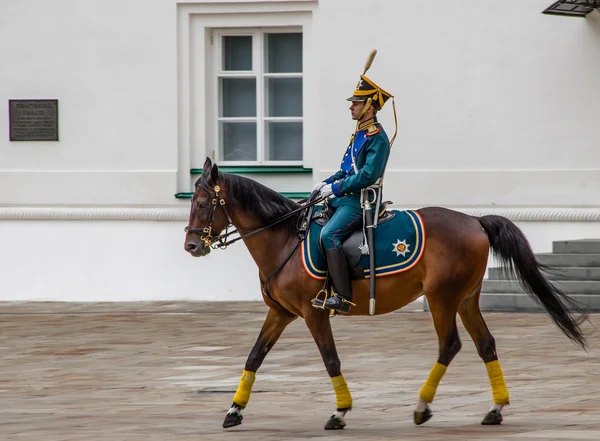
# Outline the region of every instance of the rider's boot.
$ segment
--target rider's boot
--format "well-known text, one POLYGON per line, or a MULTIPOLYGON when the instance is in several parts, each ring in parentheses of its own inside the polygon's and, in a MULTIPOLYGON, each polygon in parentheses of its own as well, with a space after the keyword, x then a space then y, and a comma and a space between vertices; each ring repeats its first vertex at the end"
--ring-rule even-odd
POLYGON ((352 300, 352 288, 349 268, 342 248, 325 249, 325 251, 329 273, 334 286, 335 294, 327 299, 324 305, 325 308, 342 313, 349 313, 350 307, 353 305, 352 300))

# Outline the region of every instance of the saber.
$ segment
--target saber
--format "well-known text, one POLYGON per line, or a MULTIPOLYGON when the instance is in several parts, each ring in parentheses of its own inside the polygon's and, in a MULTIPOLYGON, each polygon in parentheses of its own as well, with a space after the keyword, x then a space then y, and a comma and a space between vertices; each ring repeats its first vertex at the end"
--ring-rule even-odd
POLYGON ((376 276, 375 271, 376 267, 374 241, 374 228, 372 208, 368 196, 365 202, 365 221, 367 233, 367 238, 369 254, 370 276, 370 291, 369 314, 371 316, 375 315, 376 286, 376 276))

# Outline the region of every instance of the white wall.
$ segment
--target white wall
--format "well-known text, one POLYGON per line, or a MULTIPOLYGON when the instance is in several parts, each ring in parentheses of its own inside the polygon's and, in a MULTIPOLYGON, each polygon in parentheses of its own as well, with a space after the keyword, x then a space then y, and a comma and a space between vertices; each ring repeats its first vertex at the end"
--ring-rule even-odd
POLYGON ((555 222, 516 222, 516 225, 522 230, 536 253, 548 253, 552 252, 552 241, 573 240, 589 238, 600 238, 600 222, 555 222))
POLYGON ((105 0, 10 0, 2 2, 0 24, 0 103, 0 176, 0 203, 15 204, 69 203, 76 204, 149 204, 174 203, 173 195, 176 191, 177 138, 176 4, 171 0, 129 0, 125 1, 105 0), (59 142, 8 142, 8 99, 59 99, 59 142))
MULTIPOLYGON (((600 14, 594 13, 586 19, 547 16, 540 13, 552 2, 542 0, 487 2, 466 0, 450 2, 445 0, 415 1, 372 1, 321 2, 314 16, 315 55, 320 67, 320 95, 329 97, 315 110, 321 113, 319 133, 327 133, 319 157, 320 178, 329 175, 339 167, 340 155, 354 127, 344 98, 350 95, 371 49, 376 47, 379 52, 367 76, 396 96, 399 132, 387 170, 387 194, 399 204, 413 206, 440 204, 456 206, 600 206, 600 154, 598 135, 600 108, 600 88, 597 83, 600 67, 600 14), (367 4, 373 7, 373 13, 361 14, 367 4), (372 32, 361 30, 357 23, 363 23, 372 32)), ((392 109, 389 101, 380 116, 389 135, 393 134, 392 109)))
POLYGON ((111 221, 3 221, 0 230, 0 260, 1 276, 0 300, 58 301, 84 301, 223 300, 261 300, 257 269, 243 244, 237 244, 224 252, 213 251, 208 257, 192 258, 183 248, 185 222, 111 221), (234 267, 236 276, 230 277, 234 267))

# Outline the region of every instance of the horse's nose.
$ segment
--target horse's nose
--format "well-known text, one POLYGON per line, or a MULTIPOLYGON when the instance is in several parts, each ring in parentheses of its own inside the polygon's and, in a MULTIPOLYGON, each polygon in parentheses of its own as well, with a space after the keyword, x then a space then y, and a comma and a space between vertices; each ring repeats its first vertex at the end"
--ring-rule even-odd
POLYGON ((192 253, 197 251, 198 250, 198 246, 194 243, 193 243, 189 242, 191 243, 186 243, 185 248, 186 251, 192 253))

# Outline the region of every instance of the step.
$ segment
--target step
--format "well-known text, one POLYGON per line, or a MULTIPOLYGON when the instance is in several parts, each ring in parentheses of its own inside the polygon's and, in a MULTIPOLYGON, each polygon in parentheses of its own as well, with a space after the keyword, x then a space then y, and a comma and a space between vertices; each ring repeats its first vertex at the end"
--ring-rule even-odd
MULTIPOLYGON (((483 294, 482 292, 480 299, 480 308, 482 311, 505 312, 546 312, 525 294, 511 293, 505 293, 483 294)), ((591 295, 581 295, 575 294, 568 297, 579 303, 580 308, 587 313, 600 312, 600 295, 593 294, 591 295)))
POLYGON ((600 254, 588 254, 562 253, 558 254, 546 253, 536 254, 536 258, 540 264, 556 267, 600 267, 600 254))
MULTIPOLYGON (((600 281, 569 281, 556 281, 550 282, 566 294, 600 294, 600 281)), ((482 291, 484 293, 524 293, 518 282, 510 280, 484 280, 482 291)))
MULTIPOLYGON (((586 281, 600 281, 600 267, 555 267, 543 272, 543 274, 550 280, 563 280, 586 281)), ((488 278, 491 280, 508 280, 507 276, 504 272, 502 268, 490 268, 488 271, 488 278)), ((512 276, 510 279, 514 279, 512 276)))
POLYGON ((552 244, 553 253, 582 254, 600 254, 600 239, 581 239, 578 240, 553 241, 552 244))

